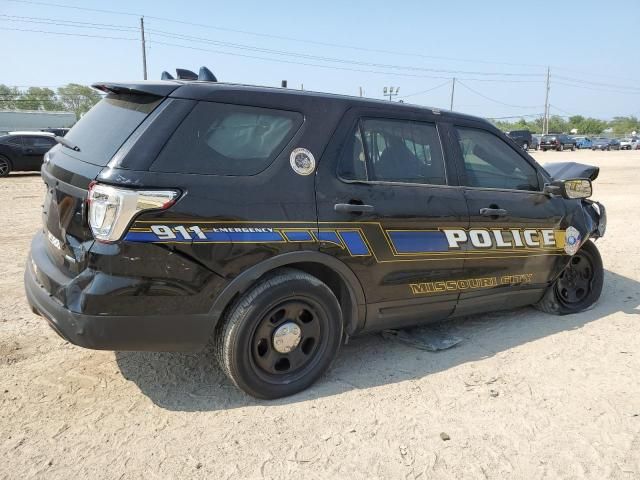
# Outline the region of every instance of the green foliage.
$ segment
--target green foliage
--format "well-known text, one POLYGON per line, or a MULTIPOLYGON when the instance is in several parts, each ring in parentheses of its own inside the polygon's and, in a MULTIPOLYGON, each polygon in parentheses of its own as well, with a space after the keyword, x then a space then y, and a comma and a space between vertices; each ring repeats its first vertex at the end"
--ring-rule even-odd
POLYGON ((31 87, 27 91, 22 91, 14 87, 10 87, 0 84, 0 110, 25 110, 58 111, 65 110, 74 112, 78 118, 85 113, 102 98, 98 93, 89 87, 76 84, 71 84, 58 88, 56 92, 49 88, 31 87))
POLYGON ((58 88, 58 97, 62 105, 68 110, 73 111, 78 119, 98 102, 102 97, 94 90, 89 87, 73 83, 66 86, 58 88))
POLYGON ((609 122, 609 127, 613 128, 613 133, 616 135, 629 135, 632 131, 640 132, 640 121, 637 117, 633 116, 627 117, 614 117, 612 121, 609 122))
MULTIPOLYGON (((615 133, 615 128, 613 124, 616 119, 610 122, 588 117, 584 117, 580 115, 576 115, 566 119, 559 116, 551 116, 549 119, 549 127, 548 131, 552 133, 570 133, 574 128, 578 134, 587 135, 595 135, 600 134, 609 127, 613 127, 615 133)), ((519 130, 529 130, 533 133, 542 133, 542 129, 543 119, 541 117, 528 121, 521 119, 514 122, 495 121, 497 127, 504 131, 519 130)), ((636 131, 640 131, 640 126, 636 117, 615 117, 626 121, 619 121, 620 134, 630 133, 634 128, 628 129, 635 124, 633 122, 635 119, 636 131)))

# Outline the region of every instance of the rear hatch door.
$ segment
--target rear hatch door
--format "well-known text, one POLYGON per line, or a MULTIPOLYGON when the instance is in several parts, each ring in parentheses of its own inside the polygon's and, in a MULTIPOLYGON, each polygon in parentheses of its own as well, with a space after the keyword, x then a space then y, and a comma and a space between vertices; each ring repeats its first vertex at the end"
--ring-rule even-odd
POLYGON ((164 97, 134 93, 110 93, 87 113, 81 119, 64 138, 66 145, 59 144, 48 153, 42 168, 42 177, 46 185, 46 192, 43 207, 43 224, 46 249, 50 258, 67 275, 77 274, 86 267, 86 255, 94 240, 87 219, 87 197, 90 184, 105 167, 123 144, 162 101, 164 97))

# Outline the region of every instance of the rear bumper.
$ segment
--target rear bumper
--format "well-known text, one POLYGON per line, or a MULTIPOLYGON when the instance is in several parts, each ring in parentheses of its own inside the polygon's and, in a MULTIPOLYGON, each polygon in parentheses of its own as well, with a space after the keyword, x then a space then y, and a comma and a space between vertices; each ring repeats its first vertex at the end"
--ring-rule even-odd
MULTIPOLYGON (((214 319, 206 314, 117 316, 113 315, 89 315, 71 311, 52 295, 46 289, 37 279, 36 269, 48 270, 51 265, 37 265, 46 261, 47 257, 38 255, 38 263, 31 253, 26 266, 24 280, 27 299, 33 311, 46 319, 51 327, 62 337, 73 344, 87 348, 105 350, 156 351, 196 351, 202 349, 207 343, 215 325, 214 319)), ((112 301, 117 302, 117 296, 112 301)))

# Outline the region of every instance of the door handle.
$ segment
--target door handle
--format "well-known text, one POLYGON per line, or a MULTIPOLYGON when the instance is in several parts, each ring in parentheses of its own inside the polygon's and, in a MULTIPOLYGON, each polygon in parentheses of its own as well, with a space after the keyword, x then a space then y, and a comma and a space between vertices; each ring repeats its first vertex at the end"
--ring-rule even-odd
POLYGON ((480 208, 479 212, 481 216, 496 217, 503 217, 507 215, 508 214, 507 210, 499 208, 480 208))
POLYGON ((334 205, 334 211, 341 213, 370 213, 374 212, 374 208, 372 205, 356 204, 346 203, 348 204, 340 203, 334 205))

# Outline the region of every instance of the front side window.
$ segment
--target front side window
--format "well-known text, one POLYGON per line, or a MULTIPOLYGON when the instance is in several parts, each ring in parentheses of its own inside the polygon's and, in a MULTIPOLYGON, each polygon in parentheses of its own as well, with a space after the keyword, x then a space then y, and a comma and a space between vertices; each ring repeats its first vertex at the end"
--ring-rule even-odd
POLYGON ((206 102, 198 103, 173 134, 152 166, 151 170, 172 173, 193 173, 219 175, 254 175, 265 169, 285 147, 302 123, 302 115, 298 113, 264 108, 206 102))
POLYGON ((497 136, 485 130, 457 127, 458 138, 463 157, 467 180, 467 185, 473 187, 524 190, 539 191, 538 177, 535 168, 497 136))
POLYGON ((343 148, 339 165, 339 176, 344 179, 440 185, 446 184, 446 177, 443 154, 435 124, 400 120, 372 119, 363 119, 350 137, 343 148))

